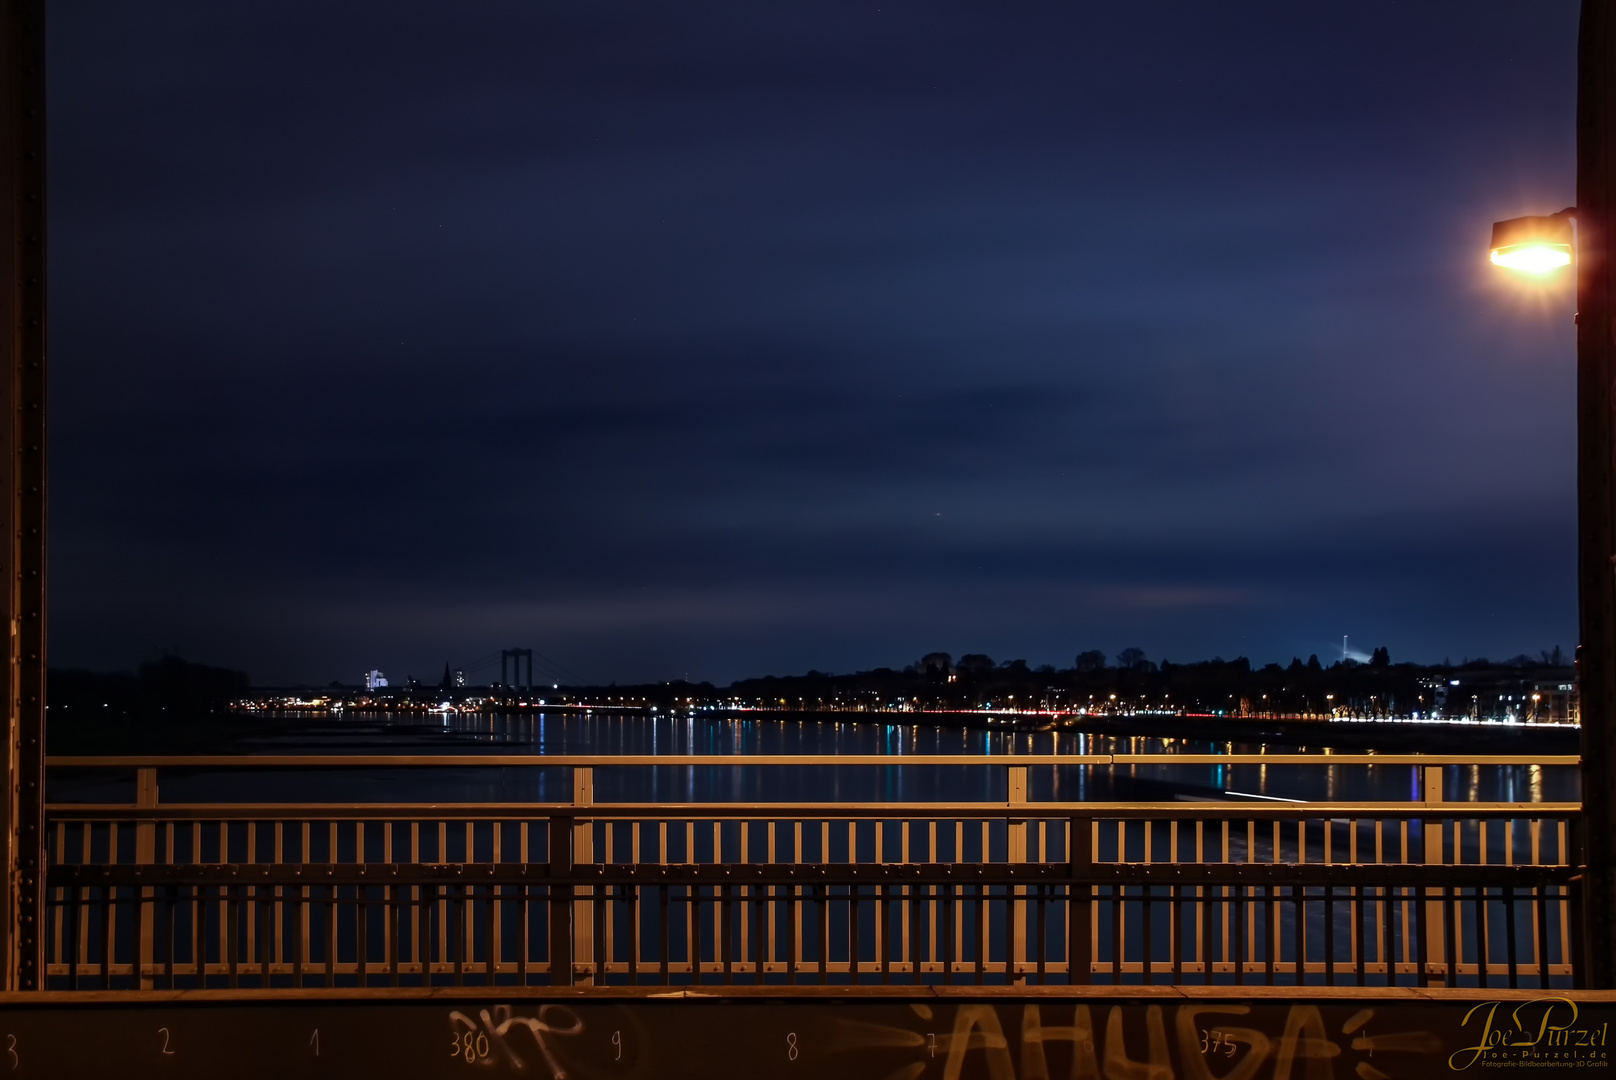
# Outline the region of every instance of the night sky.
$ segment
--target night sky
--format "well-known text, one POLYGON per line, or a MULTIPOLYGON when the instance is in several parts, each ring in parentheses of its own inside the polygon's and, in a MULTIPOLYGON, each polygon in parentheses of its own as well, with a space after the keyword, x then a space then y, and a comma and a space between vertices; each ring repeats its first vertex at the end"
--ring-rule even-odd
POLYGON ((1496 279, 1484 256, 1491 222, 1573 202, 1575 1, 960 3, 626 3, 73 0, 50 8, 51 664, 125 669, 166 651, 247 670, 258 683, 357 681, 367 668, 430 680, 503 646, 532 646, 582 680, 710 679, 907 664, 931 649, 1069 666, 1077 651, 1140 646, 1153 660, 1248 656, 1256 663, 1388 646, 1395 661, 1493 656, 1575 645, 1574 360, 1569 286, 1525 291, 1496 279))

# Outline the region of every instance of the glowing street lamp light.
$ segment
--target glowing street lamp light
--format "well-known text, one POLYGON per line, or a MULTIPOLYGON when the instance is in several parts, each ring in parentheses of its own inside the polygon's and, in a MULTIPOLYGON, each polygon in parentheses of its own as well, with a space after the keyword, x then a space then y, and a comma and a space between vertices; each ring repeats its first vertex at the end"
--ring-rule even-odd
POLYGON ((1572 231, 1570 221, 1576 211, 1568 209, 1554 215, 1522 217, 1494 223, 1490 255, 1491 264, 1509 270, 1536 276, 1545 276, 1571 264, 1573 254, 1572 231))

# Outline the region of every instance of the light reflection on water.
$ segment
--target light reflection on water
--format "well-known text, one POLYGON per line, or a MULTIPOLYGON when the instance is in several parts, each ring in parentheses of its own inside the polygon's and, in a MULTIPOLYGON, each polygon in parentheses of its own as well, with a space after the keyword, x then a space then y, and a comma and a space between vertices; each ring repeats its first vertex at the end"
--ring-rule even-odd
MULTIPOLYGON (((698 715, 582 714, 569 712, 519 715, 455 714, 429 719, 417 714, 370 714, 335 720, 321 715, 306 733, 250 740, 240 749, 248 753, 684 754, 703 755, 974 754, 990 760, 1012 757, 1031 765, 1038 754, 1162 754, 1164 765, 1034 768, 1028 777, 1033 801, 1170 800, 1221 797, 1226 792, 1306 801, 1417 800, 1423 791, 1418 769, 1409 766, 1167 765, 1172 754, 1297 752, 1290 746, 1078 733, 1018 733, 807 714, 698 715)), ((1002 801, 1008 792, 1005 769, 973 767, 598 767, 594 782, 597 802, 746 801, 1002 801)), ((162 771, 163 801, 561 801, 571 798, 571 779, 565 767, 530 767, 301 771, 162 771)), ((1570 767, 1470 765, 1445 769, 1445 798, 1468 801, 1574 801, 1577 797, 1576 769, 1570 767)), ((52 775, 51 800, 128 800, 132 793, 132 777, 52 775)))

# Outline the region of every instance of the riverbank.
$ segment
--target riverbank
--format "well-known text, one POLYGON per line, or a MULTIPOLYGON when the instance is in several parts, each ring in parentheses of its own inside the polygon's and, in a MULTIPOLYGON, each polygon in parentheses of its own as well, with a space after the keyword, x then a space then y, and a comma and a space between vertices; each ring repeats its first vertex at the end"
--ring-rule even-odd
MULTIPOLYGON (((1150 737, 1268 747, 1278 752, 1308 749, 1457 754, 1573 754, 1579 751, 1580 729, 1562 725, 1436 724, 1387 721, 1292 721, 1267 718, 1203 717, 1156 714, 1121 716, 1038 716, 961 712, 915 713, 714 711, 694 714, 717 719, 785 721, 801 725, 924 726, 1039 736, 1053 730, 1119 738, 1150 737)), ((524 710, 504 714, 354 713, 281 713, 225 711, 159 719, 74 720, 50 725, 47 743, 51 754, 186 753, 253 753, 315 745, 327 751, 373 752, 521 740, 519 733, 495 731, 515 718, 529 721, 551 710, 524 710), (473 716, 488 719, 489 726, 467 724, 473 716)))
POLYGON ((1397 721, 1293 721, 1247 718, 1146 717, 1083 717, 1061 729, 1113 736, 1141 735, 1221 742, 1257 743, 1288 749, 1329 747, 1338 750, 1452 754, 1574 754, 1580 751, 1580 728, 1558 725, 1452 724, 1397 721))

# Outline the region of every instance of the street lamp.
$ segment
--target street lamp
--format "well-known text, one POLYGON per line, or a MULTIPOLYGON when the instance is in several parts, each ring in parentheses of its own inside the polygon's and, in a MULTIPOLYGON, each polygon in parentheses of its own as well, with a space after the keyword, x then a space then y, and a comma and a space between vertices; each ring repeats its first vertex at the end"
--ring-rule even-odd
POLYGON ((1616 223, 1616 31, 1616 0, 1583 0, 1580 17, 1578 51, 1576 208, 1545 217, 1517 218, 1494 225, 1491 262, 1505 270, 1542 277, 1574 265, 1577 289, 1577 399, 1579 644, 1576 652, 1581 726, 1581 842, 1575 855, 1583 865, 1584 963, 1586 985, 1600 989, 1616 988, 1616 392, 1616 274, 1611 273, 1609 232, 1616 223), (1576 219, 1576 250, 1573 258, 1570 218, 1576 219))
POLYGON ((1575 208, 1569 208, 1554 215, 1522 217, 1494 223, 1490 259, 1494 265, 1509 270, 1534 276, 1551 274, 1571 264, 1573 253, 1571 219, 1575 214, 1575 208))

